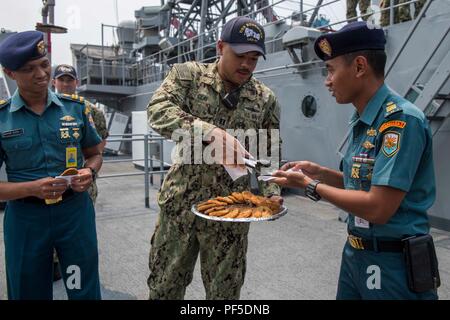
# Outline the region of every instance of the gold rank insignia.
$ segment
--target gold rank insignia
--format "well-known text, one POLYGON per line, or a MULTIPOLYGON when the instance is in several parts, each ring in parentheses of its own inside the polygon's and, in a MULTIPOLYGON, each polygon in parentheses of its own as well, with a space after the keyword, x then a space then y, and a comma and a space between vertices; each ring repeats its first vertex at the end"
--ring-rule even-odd
POLYGON ((365 141, 362 145, 365 149, 369 149, 368 150, 373 148, 375 147, 374 144, 373 144, 369 141, 365 141))
POLYGON ((396 107, 396 104, 391 103, 393 104, 388 104, 386 108, 386 112, 388 113, 391 112, 396 109, 397 105, 396 107))
POLYGON ((6 102, 6 100, 1 100, 0 98, 0 105, 7 103, 6 102))
POLYGON ((59 119, 62 121, 70 122, 76 120, 75 118, 69 115, 67 115, 59 119))
POLYGON ((46 50, 44 41, 40 41, 37 45, 37 47, 36 47, 39 54, 41 55, 45 54, 45 52, 46 50))
POLYGON ((372 129, 367 130, 367 135, 371 137, 374 136, 376 136, 377 132, 375 129, 371 128, 372 129))
POLYGON ((61 139, 66 139, 70 138, 69 129, 67 128, 62 128, 60 129, 61 133, 61 139))
POLYGON ((80 135, 78 132, 79 128, 73 128, 74 133, 73 131, 73 137, 76 139, 78 139, 80 135))
POLYGON ((351 176, 352 178, 359 179, 360 177, 360 170, 361 164, 355 163, 352 165, 351 176))
POLYGON ((318 45, 322 52, 326 54, 326 55, 330 57, 332 54, 332 48, 330 44, 327 39, 323 38, 325 39, 320 40, 319 44, 318 45))
POLYGON ((366 177, 370 182, 372 178, 372 172, 369 172, 366 177))

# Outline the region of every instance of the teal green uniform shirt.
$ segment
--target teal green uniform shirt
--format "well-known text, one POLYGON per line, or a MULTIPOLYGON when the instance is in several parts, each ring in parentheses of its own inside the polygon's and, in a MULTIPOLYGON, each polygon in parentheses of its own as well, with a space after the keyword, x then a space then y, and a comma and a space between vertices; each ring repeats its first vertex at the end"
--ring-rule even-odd
POLYGON ((57 95, 49 90, 46 107, 42 115, 37 115, 28 108, 17 90, 10 100, 0 105, 0 168, 4 161, 9 182, 19 182, 32 181, 49 176, 54 177, 59 175, 68 167, 73 166, 80 169, 83 165, 83 158, 82 149, 94 146, 100 143, 101 139, 95 129, 90 111, 80 99, 62 95, 57 95))
POLYGON ((432 137, 427 120, 422 112, 410 102, 397 95, 383 84, 369 102, 360 117, 356 111, 350 123, 352 129, 349 146, 343 161, 344 184, 346 189, 369 191, 372 185, 387 186, 405 191, 406 194, 399 208, 387 223, 383 225, 378 225, 362 221, 353 215, 349 214, 348 225, 349 231, 363 237, 391 238, 398 239, 409 235, 424 234, 429 233, 429 227, 427 211, 435 201, 435 180, 432 153, 432 137))

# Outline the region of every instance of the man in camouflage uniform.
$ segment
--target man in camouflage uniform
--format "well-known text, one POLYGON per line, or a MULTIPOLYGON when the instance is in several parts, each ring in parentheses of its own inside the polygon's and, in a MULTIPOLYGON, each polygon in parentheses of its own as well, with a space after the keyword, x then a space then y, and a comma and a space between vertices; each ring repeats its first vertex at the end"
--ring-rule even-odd
MULTIPOLYGON (((363 15, 367 14, 367 11, 370 5, 370 0, 347 0, 347 4, 346 17, 349 21, 349 22, 358 20, 356 19, 352 19, 352 18, 357 16, 356 7, 359 2, 359 6, 360 14, 363 15)), ((369 16, 367 15, 368 16, 363 16, 362 19, 366 22, 369 16)))
MULTIPOLYGON (((76 88, 78 84, 78 80, 76 71, 74 67, 66 64, 61 64, 56 67, 53 75, 52 84, 58 93, 64 94, 76 97, 76 88)), ((106 143, 106 139, 109 135, 104 114, 90 102, 84 99, 85 104, 90 110, 97 132, 102 139, 100 147, 102 153, 106 143)), ((94 206, 95 204, 98 193, 98 189, 95 179, 87 190, 94 206)), ((59 272, 58 262, 58 258, 54 250, 54 281, 58 280, 62 277, 59 272)))
MULTIPOLYGON (((216 196, 223 196, 250 189, 250 180, 248 174, 233 181, 221 164, 182 164, 172 164, 158 195, 160 214, 151 242, 149 261, 150 274, 148 281, 150 299, 183 299, 186 288, 191 282, 197 258, 200 251, 201 272, 207 299, 238 299, 245 276, 249 223, 239 223, 212 221, 198 217, 191 212, 191 206, 216 196)), ((151 127, 165 137, 170 139, 175 130, 183 129, 191 134, 198 129, 220 141, 227 136, 227 146, 234 146, 235 139, 227 135, 225 129, 279 129, 280 110, 273 92, 262 83, 252 77, 258 58, 265 53, 263 28, 253 20, 245 17, 237 17, 225 24, 217 48, 221 57, 218 61, 208 64, 193 62, 175 64, 162 84, 153 96, 148 106, 148 120, 151 127), (225 93, 238 93, 235 103, 225 104, 225 93)), ((260 183, 260 190, 263 195, 271 196, 281 203, 280 188, 274 184, 260 183)), ((276 143, 276 152, 280 153, 279 143, 276 143)))
MULTIPOLYGON (((411 20, 410 8, 410 4, 407 4, 394 8, 394 23, 398 23, 405 22, 411 20)), ((385 26, 389 25, 390 21, 390 9, 382 11, 380 19, 380 25, 385 26)), ((414 18, 416 18, 420 12, 427 0, 419 0, 414 3, 415 9, 414 18)), ((380 4, 380 9, 389 8, 391 5, 391 0, 382 0, 380 4)), ((398 0, 398 4, 409 2, 411 0, 398 0)), ((396 4, 393 0, 392 5, 396 4)))

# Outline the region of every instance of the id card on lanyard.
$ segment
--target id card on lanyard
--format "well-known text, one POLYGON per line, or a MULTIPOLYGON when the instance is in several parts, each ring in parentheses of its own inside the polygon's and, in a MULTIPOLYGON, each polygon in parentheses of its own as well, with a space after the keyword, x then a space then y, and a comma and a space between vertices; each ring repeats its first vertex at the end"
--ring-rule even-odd
POLYGON ((68 145, 66 148, 66 168, 70 168, 72 167, 77 168, 77 147, 73 145, 68 145))

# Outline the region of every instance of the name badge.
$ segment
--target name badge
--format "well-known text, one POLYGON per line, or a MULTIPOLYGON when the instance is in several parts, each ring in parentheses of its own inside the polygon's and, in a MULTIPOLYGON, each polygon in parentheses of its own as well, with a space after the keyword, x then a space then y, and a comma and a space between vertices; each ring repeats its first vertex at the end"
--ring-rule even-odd
POLYGON ((370 226, 369 222, 361 218, 355 216, 355 226, 360 228, 364 228, 368 229, 370 226))
POLYGON ((24 134, 24 129, 22 128, 18 128, 20 129, 15 129, 7 131, 6 131, 1 134, 2 138, 9 138, 19 136, 24 134))
POLYGON ((74 167, 76 168, 77 166, 77 148, 75 147, 67 147, 66 150, 66 166, 67 168, 74 167))

